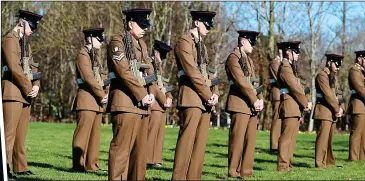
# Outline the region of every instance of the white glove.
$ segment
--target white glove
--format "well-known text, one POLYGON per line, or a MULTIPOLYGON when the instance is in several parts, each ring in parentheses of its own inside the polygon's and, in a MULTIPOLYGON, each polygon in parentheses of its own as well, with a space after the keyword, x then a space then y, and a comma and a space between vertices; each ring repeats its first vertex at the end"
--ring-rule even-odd
POLYGON ((40 88, 38 88, 40 87, 36 85, 32 87, 32 91, 27 95, 28 97, 35 98, 38 94, 40 88))

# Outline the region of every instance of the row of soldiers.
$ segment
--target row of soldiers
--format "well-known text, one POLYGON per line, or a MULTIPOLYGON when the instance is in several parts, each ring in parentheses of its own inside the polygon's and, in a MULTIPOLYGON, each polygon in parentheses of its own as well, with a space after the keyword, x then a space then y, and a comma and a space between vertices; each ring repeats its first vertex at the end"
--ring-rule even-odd
MULTIPOLYGON (((72 146, 73 170, 80 172, 100 170, 98 163, 99 155, 101 119, 105 111, 111 114, 113 137, 110 144, 108 164, 108 180, 145 180, 147 165, 162 166, 162 161, 165 115, 165 110, 172 105, 171 87, 162 76, 161 63, 173 49, 167 44, 156 39, 150 56, 143 38, 151 25, 149 19, 151 9, 131 9, 123 11, 125 18, 125 30, 112 37, 107 47, 107 65, 108 71, 104 73, 97 51, 105 43, 104 28, 87 29, 83 31, 86 43, 77 56, 77 74, 78 92, 72 108, 77 114, 77 126, 74 133, 72 146)), ((178 71, 179 86, 177 104, 180 116, 180 130, 176 146, 172 180, 197 180, 201 179, 209 127, 210 115, 219 98, 217 86, 220 80, 215 77, 215 71, 209 68, 208 52, 202 39, 213 27, 213 19, 217 13, 209 11, 191 11, 192 22, 190 30, 179 38, 174 50, 178 71)), ((6 150, 8 167, 8 177, 14 178, 10 171, 10 164, 13 164, 13 172, 19 175, 32 175, 26 161, 24 145, 29 118, 31 101, 38 95, 40 74, 37 69, 38 65, 32 59, 30 47, 25 41, 36 29, 43 16, 27 11, 20 10, 18 24, 4 39, 2 44, 3 76, 2 83, 6 150)), ((263 87, 255 74, 254 60, 249 57, 256 44, 256 40, 260 33, 255 31, 239 30, 237 47, 229 54, 225 64, 226 72, 230 82, 230 87, 225 110, 230 113, 232 121, 229 134, 228 177, 253 177, 253 170, 257 122, 257 116, 264 108, 262 93, 263 87)), ((308 97, 310 92, 301 85, 297 73, 296 64, 299 58, 300 50, 300 41, 278 42, 279 56, 270 62, 272 102, 274 115, 271 136, 271 149, 278 152, 277 170, 287 172, 292 170, 292 162, 299 125, 299 120, 304 112, 313 109, 308 97)), ((326 67, 317 75, 315 84, 317 92, 317 99, 313 117, 319 124, 316 146, 315 166, 320 168, 334 165, 335 161, 332 149, 332 143, 337 118, 342 117, 344 112, 343 100, 336 90, 338 86, 336 74, 342 64, 343 55, 327 54, 326 67)), ((349 82, 352 94, 349 109, 353 121, 350 139, 350 160, 365 160, 365 105, 365 88, 364 83, 365 51, 356 51, 356 64, 350 69, 349 82)))

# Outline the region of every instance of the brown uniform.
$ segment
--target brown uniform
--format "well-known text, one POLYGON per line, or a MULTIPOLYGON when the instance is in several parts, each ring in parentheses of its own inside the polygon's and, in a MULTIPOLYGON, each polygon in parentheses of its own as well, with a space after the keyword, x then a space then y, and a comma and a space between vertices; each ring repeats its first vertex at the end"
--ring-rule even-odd
POLYGON ((351 99, 349 105, 349 112, 352 117, 351 132, 350 138, 349 155, 349 160, 355 161, 358 160, 365 160, 365 104, 364 106, 365 98, 365 89, 364 82, 365 78, 364 73, 365 69, 358 64, 356 64, 350 69, 349 76, 349 84, 352 94, 351 99))
POLYGON ((313 119, 318 122, 317 135, 316 141, 315 162, 315 166, 318 168, 324 168, 328 166, 335 165, 335 158, 333 152, 332 145, 335 129, 336 131, 336 123, 334 119, 335 115, 340 109, 336 95, 335 85, 335 81, 330 81, 330 70, 326 67, 317 75, 315 83, 316 88, 317 92, 317 98, 316 105, 314 110, 313 119))
MULTIPOLYGON (((148 146, 147 159, 147 163, 150 164, 163 163, 162 157, 163 153, 163 149, 165 130, 166 115, 165 113, 166 109, 164 106, 167 100, 167 98, 172 98, 172 97, 171 93, 165 93, 159 89, 158 85, 153 85, 154 92, 157 102, 152 105, 151 110, 151 115, 149 116, 148 137, 148 146)), ((159 72, 163 72, 161 68, 159 72)))
POLYGON ((292 167, 291 163, 293 158, 297 136, 299 129, 299 119, 301 116, 302 110, 307 107, 308 103, 307 97, 304 95, 304 91, 301 85, 299 79, 295 75, 291 66, 287 59, 283 59, 281 67, 279 68, 278 77, 279 82, 281 89, 286 88, 289 92, 281 95, 281 101, 279 107, 279 115, 282 121, 282 128, 281 135, 279 139, 279 151, 277 165, 277 171, 291 171, 292 167))
MULTIPOLYGON (((108 54, 108 66, 109 72, 114 72, 116 76, 111 83, 107 111, 111 113, 112 118, 111 119, 113 126, 113 138, 110 144, 108 167, 108 172, 109 180, 144 180, 146 172, 147 150, 147 143, 148 121, 149 110, 138 105, 141 101, 148 93, 146 89, 132 73, 129 67, 129 61, 125 55, 125 47, 123 41, 125 34, 118 34, 120 35, 113 36, 109 45, 108 54)), ((140 62, 149 63, 147 49, 145 42, 141 39, 136 40, 132 35, 131 38, 136 59, 140 62)), ((152 66, 148 72, 153 72, 152 66)))
POLYGON ((73 169, 77 171, 98 170, 99 168, 98 164, 100 144, 100 133, 102 114, 104 111, 103 106, 100 102, 106 95, 100 83, 96 80, 93 70, 97 68, 92 66, 95 64, 92 61, 90 56, 91 54, 89 49, 85 46, 81 48, 81 50, 77 57, 77 77, 79 88, 74 104, 73 110, 77 112, 77 126, 74 132, 72 147, 73 169))
POLYGON ((211 109, 204 105, 210 99, 213 94, 206 82, 201 73, 197 68, 197 52, 196 45, 197 41, 192 34, 188 33, 179 38, 175 49, 175 53, 178 69, 180 72, 179 85, 180 85, 177 106, 180 113, 180 130, 176 146, 175 156, 172 179, 175 180, 199 180, 201 179, 209 127, 211 109))
MULTIPOLYGON (((21 39, 15 29, 5 36, 2 43, 2 64, 8 66, 8 71, 5 71, 2 80, 2 95, 3 105, 4 123, 5 137, 7 160, 8 165, 13 164, 13 171, 16 173, 27 171, 29 170, 27 163, 26 154, 24 144, 28 129, 28 124, 30 116, 31 106, 30 106, 32 99, 25 96, 30 93, 33 85, 40 85, 40 80, 32 81, 28 80, 23 71, 21 64, 21 48, 20 43, 21 39)), ((30 61, 34 63, 33 60, 30 46, 28 46, 30 61)))
POLYGON ((226 62, 226 69, 227 75, 231 82, 230 89, 226 105, 226 111, 231 113, 232 123, 230 129, 228 153, 229 151, 228 166, 228 175, 231 177, 245 177, 253 175, 253 170, 256 134, 257 122, 257 116, 253 114, 251 109, 258 98, 249 79, 254 75, 254 69, 252 60, 242 51, 242 59, 240 60, 241 56, 240 50, 237 48, 234 52, 230 54, 226 62), (244 72, 241 66, 242 62, 241 61, 245 61, 249 72, 244 72))
POLYGON ((280 95, 280 89, 278 85, 278 78, 277 76, 280 65, 281 64, 280 57, 276 57, 275 59, 271 61, 269 67, 270 73, 271 93, 272 112, 273 112, 271 125, 270 138, 270 150, 277 150, 278 148, 278 143, 280 135, 281 129, 281 120, 279 119, 279 115, 280 95))

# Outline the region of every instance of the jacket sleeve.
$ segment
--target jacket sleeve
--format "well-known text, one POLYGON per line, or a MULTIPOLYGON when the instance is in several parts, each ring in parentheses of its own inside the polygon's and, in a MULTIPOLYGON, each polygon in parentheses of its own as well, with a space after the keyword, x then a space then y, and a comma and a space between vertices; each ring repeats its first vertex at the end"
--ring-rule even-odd
POLYGON ((2 50, 5 60, 6 64, 8 67, 15 84, 18 86, 23 94, 26 95, 30 93, 32 89, 32 84, 30 80, 26 77, 21 66, 21 63, 18 55, 16 54, 19 53, 14 51, 17 50, 17 45, 12 39, 6 38, 3 42, 2 46, 2 50))
POLYGON ((239 63, 238 62, 238 58, 237 58, 233 56, 229 56, 226 63, 227 63, 227 67, 231 74, 234 82, 237 87, 238 87, 240 92, 246 97, 249 102, 250 105, 252 105, 257 101, 257 97, 251 86, 251 82, 248 81, 243 72, 239 63))
POLYGON ((117 40, 112 40, 109 46, 108 53, 110 57, 109 58, 112 62, 114 67, 116 76, 120 78, 123 82, 124 84, 133 95, 137 101, 140 101, 148 94, 143 85, 140 84, 137 77, 134 76, 130 68, 128 59, 125 56, 125 51, 124 46, 122 42, 117 40))
POLYGON ((201 96, 204 101, 208 101, 211 97, 212 93, 205 80, 200 72, 196 67, 196 64, 194 60, 193 51, 192 47, 189 42, 183 39, 180 39, 175 49, 175 53, 185 73, 185 76, 187 76, 195 89, 196 92, 201 96))
POLYGON ((93 70, 92 72, 92 67, 90 59, 86 56, 82 54, 79 54, 77 58, 77 69, 80 74, 81 78, 84 80, 86 84, 90 89, 96 97, 97 100, 100 101, 105 97, 105 93, 103 89, 99 84, 94 77, 93 70))

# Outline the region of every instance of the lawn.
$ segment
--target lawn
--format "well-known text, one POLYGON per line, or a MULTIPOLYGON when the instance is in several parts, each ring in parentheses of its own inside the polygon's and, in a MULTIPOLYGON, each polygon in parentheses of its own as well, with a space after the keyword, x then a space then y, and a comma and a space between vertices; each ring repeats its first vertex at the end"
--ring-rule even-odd
MULTIPOLYGON (((254 170, 254 177, 248 180, 316 180, 365 180, 365 162, 347 162, 349 138, 348 134, 336 135, 334 142, 334 147, 337 167, 333 167, 325 169, 318 169, 314 168, 314 156, 315 134, 304 133, 299 135, 296 147, 294 162, 294 172, 288 173, 280 173, 276 171, 276 155, 272 155, 268 153, 269 143, 269 132, 258 132, 256 142, 256 150, 254 170)), ((24 179, 35 180, 103 180, 107 180, 107 173, 101 171, 88 173, 73 173, 70 169, 72 165, 71 156, 71 149, 73 133, 76 124, 35 123, 30 123, 26 145, 28 157, 28 162, 32 171, 38 175, 23 177, 24 179)), ((203 180, 220 180, 227 179, 227 155, 228 130, 210 130, 204 164, 203 175, 203 180)), ((166 128, 166 132, 164 150, 164 168, 148 168, 146 179, 151 180, 171 180, 175 145, 179 128, 166 128)), ((111 126, 107 125, 102 127, 102 132, 100 156, 100 165, 102 169, 107 169, 107 163, 109 144, 112 137, 111 126)))

